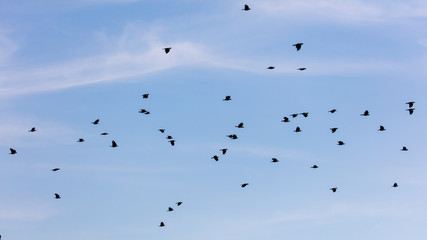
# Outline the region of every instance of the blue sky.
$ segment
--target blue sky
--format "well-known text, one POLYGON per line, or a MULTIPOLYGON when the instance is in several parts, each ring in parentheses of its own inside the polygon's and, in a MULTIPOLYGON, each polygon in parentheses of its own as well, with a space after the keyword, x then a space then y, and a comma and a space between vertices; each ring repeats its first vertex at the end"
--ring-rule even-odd
POLYGON ((7 240, 100 239, 234 239, 370 239, 426 239, 427 185, 425 170, 426 103, 427 3, 423 1, 305 0, 226 1, 160 0, 20 1, 0 1, 0 148, 0 235, 7 240), (309 118, 299 116, 288 123, 281 123, 282 116, 309 111, 309 118), (408 101, 415 101, 415 113, 410 116, 406 110, 408 101), (167 134, 177 139, 174 148, 167 142, 167 134), (302 50, 298 52, 291 45, 303 41, 302 50), (138 114, 140 108, 150 110, 150 115, 138 114), (366 109, 372 113, 368 118, 359 116, 366 109), (226 135, 235 133, 240 137, 231 141, 226 135), (247 12, 241 11, 246 3, 253 9, 247 12), (225 156, 220 155, 220 148, 230 149, 225 156), (232 95, 232 102, 221 101, 227 95, 232 95), (173 47, 168 55, 163 52, 163 47, 173 47), (110 148, 112 139, 118 143, 118 148, 110 148), (244 121, 244 130, 233 127, 244 121), (332 126, 340 129, 334 134, 329 133, 332 126), (409 152, 400 152, 401 146, 408 146, 409 152), (15 155, 8 154, 11 147, 19 152, 15 155), (386 132, 377 131, 380 125, 385 125, 386 132), (150 93, 149 99, 142 99, 142 93, 150 93), (220 157, 218 163, 211 159, 214 154, 220 157), (270 162, 274 156, 281 162, 274 164, 270 162), (251 183, 245 189, 239 186, 244 182, 251 183), (62 194, 60 200, 54 199, 54 193, 62 194), (165 135, 158 132, 158 128, 166 128, 165 135), (330 192, 330 187, 339 187, 336 193, 330 192), (336 146, 338 140, 344 141, 346 145, 336 146), (179 208, 173 205, 178 201, 184 202, 179 208), (99 118, 100 125, 89 124, 99 118), (175 211, 166 213, 168 207, 174 207, 175 211), (77 143, 78 138, 84 138, 87 142, 77 143), (34 133, 28 132, 33 126, 38 130, 34 133), (157 227, 162 220, 167 227, 157 227), (298 125, 302 133, 293 132, 298 125), (62 168, 57 172, 50 172, 55 167, 62 168), (327 112, 336 107, 336 114, 327 112), (310 169, 314 163, 319 169, 310 169))

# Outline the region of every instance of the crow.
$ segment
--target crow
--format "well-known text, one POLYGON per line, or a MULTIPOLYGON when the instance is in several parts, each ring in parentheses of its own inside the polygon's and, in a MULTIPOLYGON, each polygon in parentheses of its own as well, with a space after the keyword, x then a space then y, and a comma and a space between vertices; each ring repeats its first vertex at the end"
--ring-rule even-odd
POLYGON ((224 101, 228 101, 232 100, 231 97, 232 96, 227 96, 222 100, 224 101))
POLYGON ((240 128, 244 128, 243 123, 242 121, 241 123, 240 123, 236 126, 234 127, 240 128))
POLYGON ((308 117, 308 114, 310 113, 306 112, 302 112, 304 113, 300 113, 305 117, 308 117))
POLYGON ((221 152, 222 150, 222 154, 225 155, 228 149, 224 148, 225 149, 220 149, 221 152))
POLYGON ((159 226, 160 227, 164 227, 165 226, 164 222, 161 222, 159 226))
POLYGON ((398 187, 398 184, 396 183, 394 183, 392 187, 398 187))
POLYGON ((283 117, 282 123, 283 122, 290 122, 288 117, 283 117))
POLYGON ((333 109, 327 112, 334 113, 338 110, 335 109, 333 109))
POLYGON ((298 52, 300 50, 302 45, 304 44, 302 43, 297 43, 292 45, 295 46, 298 52))
POLYGON ((8 154, 12 154, 12 155, 17 153, 17 151, 15 149, 11 148, 10 149, 10 153, 8 154))
POLYGON ((84 142, 85 140, 81 138, 76 142, 84 142))
POLYGON ((334 133, 336 132, 338 128, 330 128, 331 132, 334 133))
POLYGON ((168 212, 170 212, 174 210, 173 208, 169 207, 168 210, 168 212))
POLYGON ((168 139, 173 139, 173 137, 169 135, 165 138, 168 139))
POLYGON ((142 95, 143 99, 147 99, 149 96, 149 94, 147 93, 142 95))
POLYGON ((319 167, 316 165, 314 165, 310 168, 317 169, 319 167))
POLYGON ((302 71, 306 70, 306 68, 304 67, 301 68, 296 69, 302 71))
POLYGON ((93 122, 92 123, 92 124, 97 125, 98 124, 100 120, 98 119, 97 119, 93 122))
POLYGON ((27 132, 35 132, 36 130, 34 126, 33 128, 32 128, 27 132))
POLYGON ((147 112, 146 109, 140 109, 139 113, 146 113, 147 112))
POLYGON ((413 101, 405 103, 408 104, 409 108, 412 108, 415 102, 413 101))
POLYGON ((175 140, 171 140, 167 142, 170 142, 173 147, 175 144, 175 140))
POLYGON ((408 151, 407 147, 405 146, 403 146, 401 150, 402 151, 408 151))
POLYGON ((296 118, 298 115, 298 113, 294 114, 289 115, 293 117, 291 118, 296 118))
POLYGON ((409 114, 412 115, 415 109, 416 108, 410 108, 405 110, 409 111, 409 114))
POLYGON ((251 10, 249 6, 245 4, 244 8, 241 10, 247 11, 251 10))
POLYGON ((179 206, 183 203, 181 202, 176 202, 176 205, 179 206))
POLYGON ((50 171, 57 171, 61 169, 59 168, 55 168, 50 171))
POLYGON ((369 116, 370 115, 368 110, 365 110, 363 114, 359 114, 362 116, 369 116))
POLYGON ((106 132, 102 133, 99 135, 108 135, 108 133, 106 132))
POLYGON ((271 70, 276 68, 273 66, 269 66, 267 69, 271 70))
POLYGON ((160 132, 163 133, 165 132, 165 129, 159 129, 160 132))
POLYGON ((55 193, 55 199, 60 199, 61 197, 59 194, 55 193))
POLYGON ((116 148, 114 147, 118 147, 118 146, 114 140, 112 142, 112 146, 110 147, 116 148))
POLYGON ((295 129, 294 132, 301 132, 301 131, 300 127, 296 127, 296 131, 295 129))
POLYGON ((248 183, 245 183, 241 184, 241 187, 243 188, 247 186, 248 185, 250 184, 248 183))
POLYGON ((344 145, 346 144, 342 141, 338 141, 338 144, 336 145, 344 145))
POLYGON ((227 137, 229 137, 231 139, 237 139, 238 138, 236 134, 230 134, 232 135, 227 135, 227 137))
POLYGON ((276 163, 280 161, 276 158, 272 158, 272 161, 270 162, 276 163))
POLYGON ((214 161, 219 161, 219 159, 217 155, 214 155, 214 156, 210 158, 216 160, 214 161))
POLYGON ((383 127, 385 126, 380 125, 380 129, 379 127, 378 131, 384 131, 387 130, 383 127))
POLYGON ((163 49, 165 52, 165 54, 168 54, 172 48, 170 47, 166 47, 168 48, 163 48, 163 49))
POLYGON ((329 189, 333 191, 331 192, 336 192, 337 191, 337 187, 333 187, 335 188, 331 188, 329 189))

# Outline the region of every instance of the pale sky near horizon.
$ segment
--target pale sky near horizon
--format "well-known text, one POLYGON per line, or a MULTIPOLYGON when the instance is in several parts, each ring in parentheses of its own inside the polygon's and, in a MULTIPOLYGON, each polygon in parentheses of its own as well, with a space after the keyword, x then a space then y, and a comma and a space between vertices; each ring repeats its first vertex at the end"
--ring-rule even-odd
POLYGON ((0 1, 0 221, 1 240, 141 239, 234 240, 275 239, 322 240, 379 240, 426 240, 427 209, 426 142, 426 112, 427 2, 419 0, 320 0, 207 1, 193 0, 113 0, 39 1, 0 1), (290 118, 290 123, 280 122, 284 116, 309 111, 309 117, 290 118), (407 101, 415 101, 413 116, 407 112, 407 101), (168 142, 166 135, 172 135, 177 142, 173 148, 168 142), (299 42, 305 43, 299 52, 292 45, 299 42), (142 108, 150 110, 150 116, 137 113, 142 108), (227 134, 238 134, 237 140, 227 139, 227 134), (366 109, 372 114, 368 117, 359 116, 366 109), (163 52, 164 47, 173 47, 169 55, 163 52), (230 102, 221 101, 227 94, 233 98, 230 102), (221 155, 220 148, 229 148, 227 155, 221 155), (251 7, 250 11, 241 11, 245 3, 251 7), (117 142, 118 148, 110 148, 112 139, 117 142), (17 149, 17 154, 9 155, 9 148, 17 149), (243 121, 244 129, 233 127, 243 121), (387 129, 383 132, 377 131, 381 124, 387 129), (329 131, 333 127, 340 128, 333 134, 329 131), (98 125, 90 124, 96 119, 101 119, 98 125), (60 194, 62 199, 54 199, 54 193, 60 194), (346 142, 344 146, 336 145, 339 140, 346 142), (148 99, 141 99, 144 93, 150 94, 148 99), (250 183, 246 188, 239 187, 244 182, 250 183), (210 158, 219 155, 218 163, 210 158), (302 133, 293 132, 298 125, 302 133), (270 162, 273 157, 278 158, 278 163, 270 162), (38 130, 33 133, 27 132, 33 127, 38 130), (399 151, 405 145, 410 151, 399 151), (333 114, 327 112, 334 108, 338 111, 333 114), (161 220, 167 225, 159 228, 161 220), (85 143, 76 142, 84 137, 85 143))

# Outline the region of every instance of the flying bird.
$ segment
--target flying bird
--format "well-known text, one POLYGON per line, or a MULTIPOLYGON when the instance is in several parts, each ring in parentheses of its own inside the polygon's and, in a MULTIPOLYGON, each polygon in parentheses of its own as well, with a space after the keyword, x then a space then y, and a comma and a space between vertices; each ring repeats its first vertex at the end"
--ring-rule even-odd
POLYGON ((165 129, 159 129, 160 132, 163 133, 165 132, 165 129))
POLYGON ((282 123, 283 122, 290 122, 288 117, 283 117, 282 123))
POLYGON ((336 132, 338 128, 330 128, 331 132, 334 133, 336 132))
POLYGON ((398 187, 398 184, 396 183, 394 183, 392 187, 398 187))
POLYGON ((227 137, 229 137, 231 139, 237 139, 238 138, 236 134, 230 134, 232 135, 227 135, 227 137))
POLYGON ((55 193, 55 199, 60 199, 61 197, 59 194, 55 193))
POLYGON ((306 112, 302 112, 304 113, 300 113, 305 117, 308 117, 308 114, 310 113, 306 112))
POLYGON ((403 146, 401 150, 402 151, 408 151, 407 147, 405 146, 403 146))
POLYGON ((165 52, 165 54, 168 54, 172 48, 170 47, 166 47, 168 48, 163 48, 163 49, 165 52))
POLYGON ((214 155, 214 156, 210 158, 216 160, 214 161, 219 161, 219 157, 217 155, 214 155))
POLYGON ((247 11, 251 10, 249 6, 245 4, 243 9, 241 10, 247 11))
POLYGON ((298 113, 294 114, 289 115, 293 117, 291 118, 296 118, 298 115, 298 113))
POLYGON ((149 96, 149 94, 147 93, 142 95, 143 99, 147 99, 149 96))
POLYGON ((306 68, 304 67, 301 68, 296 69, 302 71, 306 70, 306 68))
POLYGON ((270 162, 276 163, 280 161, 276 158, 272 158, 272 161, 270 162))
POLYGON ((413 101, 405 103, 409 105, 407 106, 410 108, 412 108, 415 102, 413 101))
POLYGON ((92 123, 92 124, 97 125, 98 124, 100 120, 98 119, 97 119, 93 122, 92 123))
POLYGON ((338 110, 335 109, 333 109, 327 112, 334 113, 338 110))
POLYGON ((165 138, 168 139, 173 139, 173 137, 169 135, 165 138))
POLYGON ((84 142, 85 140, 81 138, 76 142, 84 142))
POLYGON ((224 101, 228 101, 232 100, 231 97, 232 96, 227 96, 222 100, 224 101))
POLYGON ((250 184, 248 183, 245 183, 241 184, 241 187, 243 188, 247 186, 248 185, 250 184))
POLYGON ((146 109, 140 109, 139 113, 146 113, 147 112, 146 109))
POLYGON ((338 144, 336 145, 344 145, 346 144, 342 141, 338 141, 338 144))
POLYGON ((244 126, 242 125, 244 125, 242 121, 241 123, 240 123, 236 126, 234 127, 240 128, 244 128, 244 126))
POLYGON ((297 43, 292 45, 295 46, 298 52, 300 50, 302 45, 304 44, 302 43, 297 43))
POLYGON ((368 110, 365 110, 363 114, 359 114, 362 116, 369 116, 370 115, 368 110))
POLYGON ((380 125, 380 129, 379 127, 378 131, 384 131, 387 130, 383 127, 385 126, 380 125))
POLYGON ((177 202, 176 205, 179 206, 183 203, 180 201, 181 202, 177 202))
POLYGON ((118 146, 114 140, 112 142, 112 146, 110 147, 116 148, 114 147, 118 147, 118 146))
POLYGON ((220 151, 221 151, 223 155, 225 155, 228 149, 224 148, 225 149, 220 149, 220 151))
POLYGON ((173 147, 175 144, 175 140, 171 140, 167 142, 170 142, 173 147))
POLYGON ((160 227, 164 227, 165 226, 164 222, 161 222, 159 226, 160 227))
POLYGON ((295 129, 294 132, 301 132, 301 131, 300 127, 296 127, 296 131, 295 129))
POLYGON ((329 189, 333 191, 331 192, 336 192, 337 191, 337 187, 333 187, 335 188, 331 188, 329 189))
POLYGON ((276 68, 274 66, 270 66, 266 69, 272 70, 276 68))
POLYGON ((310 168, 317 169, 319 167, 316 165, 314 165, 310 168))
POLYGON ((168 210, 168 212, 170 212, 174 210, 173 208, 169 207, 168 210))
POLYGON ((416 108, 410 108, 405 110, 409 111, 409 114, 412 115, 415 109, 416 108))
POLYGON ((27 132, 35 132, 36 130, 34 126, 33 128, 32 128, 27 132))
POLYGON ((106 132, 103 133, 99 134, 101 135, 105 135, 104 136, 109 134, 106 132))
POLYGON ((15 149, 11 148, 10 149, 10 153, 8 154, 12 154, 12 155, 17 153, 17 151, 15 149))
POLYGON ((55 171, 53 172, 60 170, 60 168, 55 168, 50 171, 55 171))

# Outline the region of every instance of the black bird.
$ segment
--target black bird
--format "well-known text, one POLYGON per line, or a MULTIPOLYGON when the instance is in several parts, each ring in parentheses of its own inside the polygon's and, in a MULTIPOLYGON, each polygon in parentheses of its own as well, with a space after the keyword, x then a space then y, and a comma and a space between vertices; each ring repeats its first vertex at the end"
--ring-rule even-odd
POLYGON ((415 102, 413 101, 405 103, 408 104, 409 108, 412 108, 415 102))
POLYGON ((168 139, 173 139, 173 137, 169 135, 165 138, 168 139))
POLYGON ((310 168, 317 169, 319 167, 316 165, 314 165, 310 168))
POLYGON ((97 125, 98 124, 100 120, 98 119, 97 119, 93 122, 92 123, 92 124, 97 125))
POLYGON ((224 148, 225 149, 220 149, 221 152, 222 150, 222 154, 225 155, 228 149, 224 148))
POLYGON ((61 169, 59 168, 55 168, 50 171, 57 171, 61 169))
POLYGON ((247 186, 248 185, 250 184, 248 183, 245 183, 241 184, 241 187, 243 188, 247 186))
POLYGON ((407 147, 405 146, 403 146, 401 150, 402 151, 408 151, 407 147))
POLYGON ((167 142, 170 142, 173 147, 175 144, 175 140, 171 140, 167 142))
POLYGON ((342 141, 338 141, 338 144, 336 145, 344 145, 346 144, 342 141))
POLYGON ((283 122, 290 122, 288 117, 283 117, 282 123, 283 122))
POLYGON ((275 163, 279 162, 280 161, 276 158, 272 158, 272 162, 275 163))
POLYGON ((59 194, 55 193, 55 199, 60 199, 61 197, 59 194))
POLYGON ((333 109, 327 112, 334 113, 336 112, 336 109, 333 109))
POLYGON ((147 112, 145 112, 143 113, 147 115, 151 113, 149 111, 145 111, 147 112))
POLYGON ((338 128, 330 128, 331 132, 334 133, 336 132, 338 128))
POLYGON ((146 109, 140 109, 139 113, 146 113, 147 112, 146 109))
POLYGON ((293 117, 291 118, 296 118, 298 115, 298 113, 294 114, 289 115, 293 117))
POLYGON ((168 212, 170 212, 174 210, 173 208, 169 207, 168 210, 168 212))
POLYGON ((116 148, 114 147, 118 147, 118 146, 114 140, 112 142, 112 146, 110 147, 116 148))
POLYGON ((222 100, 224 101, 228 101, 232 100, 231 97, 232 96, 227 96, 222 100))
POLYGON ((300 113, 305 117, 308 117, 308 114, 310 113, 306 112, 302 112, 304 113, 300 113))
POLYGON ((301 132, 301 131, 300 127, 296 127, 296 131, 295 129, 294 132, 301 132))
POLYGON ((231 139, 237 139, 238 138, 236 134, 231 134, 233 135, 227 135, 227 137, 229 137, 231 139))
POLYGON ((236 126, 234 127, 240 128, 244 128, 243 123, 242 121, 241 123, 240 123, 236 126))
POLYGON ((385 127, 380 125, 380 129, 379 127, 378 131, 385 131, 387 129, 383 128, 385 127))
POLYGON ((245 4, 244 8, 241 10, 247 11, 251 10, 249 6, 245 4))
POLYGON ((102 133, 99 135, 108 135, 108 133, 106 132, 102 133))
POLYGON ((301 68, 296 69, 302 71, 306 70, 306 68, 304 67, 301 68))
POLYGON ((165 132, 165 129, 159 129, 160 132, 163 133, 165 132))
POLYGON ((331 192, 336 192, 337 191, 337 187, 333 187, 335 188, 331 188, 329 189, 333 191, 331 192))
POLYGON ((149 96, 149 94, 147 93, 142 95, 143 99, 147 99, 149 96))
POLYGON ((359 114, 362 116, 369 116, 370 115, 368 110, 365 110, 363 114, 359 114))
POLYGON ((410 108, 405 110, 409 111, 409 114, 412 115, 415 109, 416 108, 410 108))
POLYGON ((217 155, 214 155, 214 156, 210 158, 216 160, 214 161, 219 161, 219 157, 217 155))
POLYGON ((30 129, 29 132, 35 132, 36 131, 35 127, 34 127, 30 129))
POLYGON ((84 142, 85 140, 81 138, 76 142, 84 142))
POLYGON ((177 202, 176 205, 179 206, 183 203, 181 202, 177 202))
POLYGON ((276 68, 274 66, 270 66, 266 69, 270 69, 271 70, 276 68))
POLYGON ((17 151, 15 149, 11 148, 10 149, 10 154, 12 154, 12 155, 17 153, 17 151))
POLYGON ((304 44, 302 43, 295 43, 297 44, 292 45, 296 47, 297 51, 299 51, 300 50, 302 45, 304 44))
POLYGON ((165 52, 165 54, 168 54, 172 48, 170 47, 166 47, 168 48, 163 48, 163 49, 165 52))
POLYGON ((392 187, 398 187, 398 184, 396 183, 394 183, 392 187))
POLYGON ((159 226, 160 227, 164 227, 165 226, 164 222, 161 222, 159 226))

